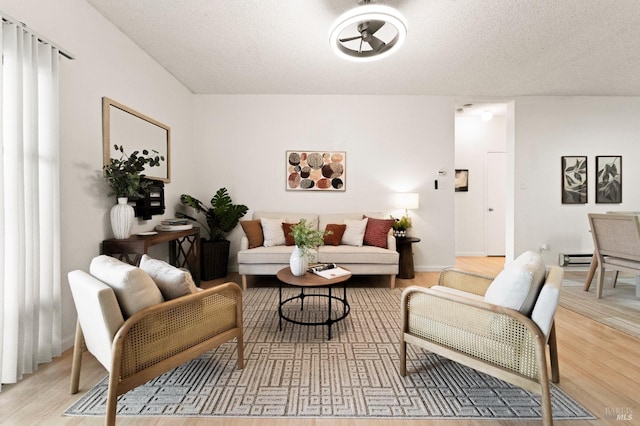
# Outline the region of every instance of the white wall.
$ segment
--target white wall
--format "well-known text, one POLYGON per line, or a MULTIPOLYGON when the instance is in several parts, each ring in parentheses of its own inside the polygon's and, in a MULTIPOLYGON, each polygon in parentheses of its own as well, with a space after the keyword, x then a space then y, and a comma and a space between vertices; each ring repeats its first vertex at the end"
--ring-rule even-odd
POLYGON ((491 120, 486 122, 477 116, 462 116, 455 119, 455 169, 469 169, 469 191, 455 193, 455 252, 457 256, 484 256, 486 252, 486 234, 485 230, 486 202, 485 186, 486 178, 486 157, 488 152, 506 152, 506 117, 496 116, 491 120))
MULTIPOLYGON (((439 269, 454 263, 453 165, 454 155, 454 102, 452 98, 415 96, 300 96, 270 95, 250 96, 195 96, 194 110, 195 134, 200 167, 195 168, 198 178, 191 195, 207 202, 219 187, 227 186, 234 201, 250 207, 249 217, 256 210, 320 212, 380 211, 386 214, 401 213, 393 210, 391 195, 396 192, 418 192, 420 196, 420 209, 410 212, 413 219, 411 234, 421 238, 423 242, 413 245, 416 270, 439 269), (346 150, 346 191, 326 193, 285 191, 285 150, 346 150), (448 189, 435 191, 433 183, 439 170, 448 171, 448 189)), ((241 232, 238 227, 230 236, 232 257, 230 268, 237 268, 235 256, 241 232)))
POLYGON ((545 255, 546 264, 558 264, 558 253, 589 253, 593 251, 593 245, 589 231, 587 213, 613 211, 640 211, 640 193, 637 189, 640 178, 640 169, 637 165, 640 158, 640 97, 529 97, 515 99, 515 180, 518 184, 515 190, 515 255, 527 249, 537 249, 543 243, 547 243, 551 249, 545 255), (595 157, 599 155, 622 155, 622 204, 595 204, 595 157), (568 205, 561 203, 561 156, 588 156, 588 203, 568 205), (525 184, 526 189, 518 188, 521 181, 525 184))
MULTIPOLYGON (((173 200, 192 186, 191 174, 179 171, 189 170, 193 155, 192 136, 192 94, 83 0, 10 0, 1 2, 0 9, 72 53, 76 59, 71 61, 62 58, 60 76, 60 132, 62 229, 61 248, 61 262, 63 309, 63 348, 72 346, 76 314, 66 281, 67 272, 74 269, 86 269, 91 258, 99 253, 101 240, 112 237, 108 216, 109 209, 116 201, 105 196, 108 191, 101 176, 102 158, 102 128, 101 97, 107 96, 170 126, 172 131, 172 182, 166 186, 166 199, 173 200)), ((154 216, 152 221, 137 221, 134 231, 149 230, 160 220, 160 216, 154 216)), ((174 206, 169 202, 167 216, 173 216, 174 206)))

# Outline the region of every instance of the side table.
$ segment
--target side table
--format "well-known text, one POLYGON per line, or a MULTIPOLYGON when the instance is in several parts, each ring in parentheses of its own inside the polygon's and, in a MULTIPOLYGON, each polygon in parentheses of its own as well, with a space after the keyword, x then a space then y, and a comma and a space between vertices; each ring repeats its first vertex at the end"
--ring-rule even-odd
POLYGON ((420 238, 412 237, 396 237, 396 248, 399 254, 399 272, 397 277, 403 279, 413 279, 415 275, 414 266, 412 244, 420 242, 420 238))
POLYGON ((185 267, 189 269, 197 286, 200 282, 200 227, 193 227, 192 229, 179 231, 159 231, 153 235, 133 235, 126 239, 110 239, 102 241, 102 254, 109 255, 117 258, 122 261, 138 266, 143 254, 147 253, 150 246, 166 242, 169 243, 169 263, 178 267, 185 267))

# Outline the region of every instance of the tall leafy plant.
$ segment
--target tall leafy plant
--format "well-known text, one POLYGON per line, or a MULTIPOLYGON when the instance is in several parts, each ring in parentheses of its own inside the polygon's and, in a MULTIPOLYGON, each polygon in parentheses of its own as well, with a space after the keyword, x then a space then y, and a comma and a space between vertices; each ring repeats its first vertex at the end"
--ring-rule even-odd
POLYGON ((210 201, 211 207, 208 207, 199 200, 187 194, 182 194, 180 199, 182 204, 194 208, 196 212, 204 214, 205 218, 205 223, 193 217, 181 212, 177 212, 176 216, 180 218, 186 218, 200 223, 209 235, 209 241, 221 241, 226 239, 225 235, 233 230, 237 225, 240 219, 245 216, 248 210, 247 206, 240 204, 234 204, 226 188, 223 187, 218 190, 210 201))

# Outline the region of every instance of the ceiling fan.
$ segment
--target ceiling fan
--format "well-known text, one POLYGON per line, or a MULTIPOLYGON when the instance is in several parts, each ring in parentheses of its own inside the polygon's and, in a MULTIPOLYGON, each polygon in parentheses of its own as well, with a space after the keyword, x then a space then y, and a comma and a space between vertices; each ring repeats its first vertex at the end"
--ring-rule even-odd
POLYGON ((343 38, 338 39, 342 43, 344 43, 355 40, 360 39, 360 45, 359 43, 358 53, 361 54, 362 52, 363 43, 368 43, 373 51, 380 53, 380 52, 387 44, 383 41, 374 35, 377 31, 385 25, 385 21, 366 21, 358 24, 357 29, 360 34, 359 36, 343 38))
POLYGON ((369 0, 365 0, 362 5, 348 11, 339 17, 332 28, 330 39, 331 46, 336 54, 346 59, 357 61, 371 61, 387 56, 399 48, 405 40, 407 32, 407 24, 405 19, 396 9, 386 6, 370 4, 369 0))

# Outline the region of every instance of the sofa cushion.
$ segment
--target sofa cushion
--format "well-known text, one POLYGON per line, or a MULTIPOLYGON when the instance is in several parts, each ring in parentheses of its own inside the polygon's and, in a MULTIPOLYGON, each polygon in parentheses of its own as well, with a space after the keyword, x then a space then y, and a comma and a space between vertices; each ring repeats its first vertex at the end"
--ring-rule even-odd
POLYGON ((383 214, 379 212, 370 212, 366 213, 358 212, 352 213, 335 213, 323 214, 319 215, 318 220, 318 229, 323 232, 328 224, 345 224, 345 220, 360 220, 366 217, 380 218, 384 218, 383 214))
POLYGON ((340 245, 344 233, 346 229, 346 224, 327 224, 325 228, 324 241, 324 245, 331 245, 336 246, 340 245))
POLYGON ((297 223, 291 223, 283 222, 282 224, 283 230, 285 237, 285 245, 290 246, 295 245, 295 240, 292 234, 292 226, 299 224, 297 223))
POLYGON ((539 254, 528 250, 512 262, 508 263, 505 267, 489 286, 485 295, 485 301, 489 303, 506 307, 517 310, 525 315, 529 315, 531 313, 539 292, 544 282, 546 270, 545 266, 539 254))
POLYGON ((367 218, 359 220, 345 220, 346 228, 342 238, 342 244, 354 246, 359 247, 363 245, 364 234, 368 220, 367 218))
POLYGON ((169 300, 195 293, 198 291, 190 273, 184 270, 178 268, 160 260, 154 259, 145 254, 141 257, 140 268, 148 273, 160 290, 165 300, 169 300))
POLYGON ((121 309, 124 317, 129 317, 141 310, 147 307, 163 302, 163 296, 151 277, 144 271, 137 267, 121 261, 113 257, 101 255, 92 259, 90 266, 90 274, 102 281, 113 289, 121 309))
POLYGON ((284 245, 286 241, 282 225, 283 221, 283 218, 274 219, 264 218, 260 219, 263 231, 263 235, 264 239, 263 245, 266 247, 270 247, 284 245))
POLYGON ((294 223, 300 222, 300 220, 304 218, 307 224, 313 229, 318 229, 318 214, 303 213, 289 212, 273 212, 257 211, 253 213, 253 220, 259 220, 263 218, 272 219, 280 219, 281 222, 294 223))
POLYGON ((355 264, 388 265, 397 265, 399 257, 398 251, 386 249, 373 246, 363 246, 355 248, 354 246, 342 245, 336 246, 326 245, 318 248, 318 257, 317 261, 321 263, 335 263, 339 265, 355 264))
POLYGON ((392 226, 395 221, 394 219, 384 219, 368 218, 363 240, 363 244, 373 246, 384 248, 387 248, 387 237, 392 226))
POLYGON ((262 246, 264 241, 263 232, 260 220, 246 220, 244 221, 240 221, 243 230, 248 240, 249 248, 253 248, 257 247, 262 246))

